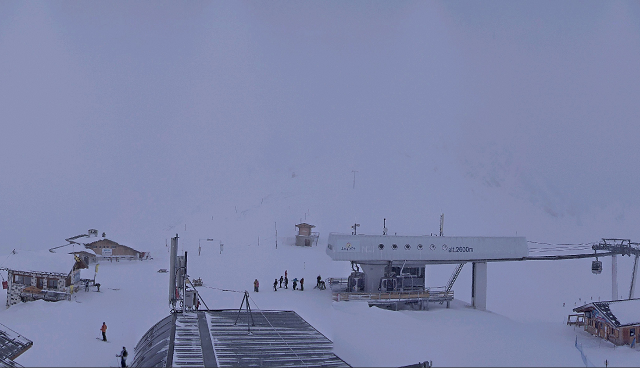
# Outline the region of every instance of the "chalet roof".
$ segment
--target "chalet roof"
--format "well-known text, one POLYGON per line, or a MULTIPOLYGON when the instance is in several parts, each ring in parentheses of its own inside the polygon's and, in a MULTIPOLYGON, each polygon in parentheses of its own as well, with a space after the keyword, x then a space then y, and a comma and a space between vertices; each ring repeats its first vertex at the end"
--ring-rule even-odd
POLYGON ((113 243, 118 244, 118 243, 114 241, 107 238, 99 237, 87 237, 89 238, 84 238, 76 239, 75 241, 82 244, 87 245, 95 243, 101 241, 105 241, 113 243))
POLYGON ((91 237, 87 238, 84 238, 76 239, 76 243, 77 242, 86 246, 96 243, 100 241, 105 241, 109 243, 130 249, 136 252, 140 252, 139 251, 129 246, 121 244, 107 238, 99 237, 91 237))
POLYGON ((311 225, 307 223, 301 223, 294 226, 297 226, 295 227, 302 228, 314 228, 315 226, 316 225, 311 225))
POLYGON ((47 251, 29 251, 16 249, 8 255, 2 256, 3 261, 0 261, 0 267, 16 271, 48 272, 68 275, 72 270, 76 260, 72 254, 64 253, 54 253, 47 251))
POLYGON ((93 249, 87 248, 84 250, 70 252, 70 254, 87 254, 92 256, 96 256, 96 254, 93 249))
POLYGON ((631 299, 629 300, 605 301, 588 303, 580 307, 574 308, 574 311, 579 312, 583 312, 591 310, 595 310, 603 318, 613 325, 617 327, 640 324, 640 299, 631 299))

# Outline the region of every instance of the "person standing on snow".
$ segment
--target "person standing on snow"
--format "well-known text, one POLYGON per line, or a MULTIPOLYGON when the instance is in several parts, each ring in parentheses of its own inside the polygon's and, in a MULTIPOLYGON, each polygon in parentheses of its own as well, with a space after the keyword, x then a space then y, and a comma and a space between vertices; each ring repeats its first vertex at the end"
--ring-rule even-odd
POLYGON ((285 289, 288 289, 288 279, 286 275, 284 279, 285 289))
POLYGON ((304 278, 301 278, 300 283, 300 291, 304 291, 304 278))
POLYGON ((296 278, 294 278, 293 281, 293 290, 296 290, 297 286, 298 279, 296 278))
POLYGON ((119 355, 116 355, 116 356, 121 358, 121 366, 122 368, 126 368, 126 361, 128 354, 126 347, 123 346, 122 350, 119 355))
POLYGON ((102 333, 103 341, 107 341, 106 334, 107 326, 105 322, 104 321, 100 329, 102 333))
POLYGON ((279 287, 282 288, 283 278, 283 276, 281 276, 279 280, 279 287))
POLYGON ((278 279, 276 278, 273 285, 274 291, 277 291, 278 279))
POLYGON ((254 292, 259 292, 259 283, 257 279, 255 279, 254 282, 254 292))

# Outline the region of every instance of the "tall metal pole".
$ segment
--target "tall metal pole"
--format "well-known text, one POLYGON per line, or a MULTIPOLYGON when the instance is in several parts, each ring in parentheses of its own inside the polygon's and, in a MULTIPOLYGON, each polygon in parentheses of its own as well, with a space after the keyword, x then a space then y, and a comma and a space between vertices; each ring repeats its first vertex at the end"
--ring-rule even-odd
POLYGON ((187 269, 187 253, 185 250, 184 259, 184 267, 182 271, 182 280, 183 284, 181 285, 182 289, 182 309, 183 313, 185 312, 186 308, 186 289, 187 269))
POLYGON ((173 238, 171 238, 170 261, 170 268, 169 272, 170 276, 169 285, 169 301, 173 309, 175 309, 176 298, 175 294, 176 290, 176 277, 175 279, 176 265, 177 252, 178 244, 178 234, 173 238))
POLYGON ((613 254, 615 255, 612 255, 612 300, 618 300, 618 295, 617 274, 617 255, 613 254))
POLYGON ((638 259, 640 255, 640 254, 636 254, 634 262, 634 265, 632 273, 631 285, 630 286, 629 299, 633 299, 635 286, 635 281, 637 273, 638 259))
POLYGON ((353 189, 355 189, 355 185, 356 173, 359 171, 353 170, 352 171, 354 176, 353 183, 353 189))

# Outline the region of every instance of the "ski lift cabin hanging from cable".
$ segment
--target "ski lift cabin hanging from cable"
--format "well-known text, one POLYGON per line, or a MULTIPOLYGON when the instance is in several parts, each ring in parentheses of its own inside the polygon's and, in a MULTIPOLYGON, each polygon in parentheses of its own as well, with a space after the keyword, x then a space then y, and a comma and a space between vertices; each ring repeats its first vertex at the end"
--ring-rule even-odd
POLYGON ((596 257, 596 260, 592 261, 592 273, 594 274, 598 274, 602 273, 602 261, 599 261, 596 257))

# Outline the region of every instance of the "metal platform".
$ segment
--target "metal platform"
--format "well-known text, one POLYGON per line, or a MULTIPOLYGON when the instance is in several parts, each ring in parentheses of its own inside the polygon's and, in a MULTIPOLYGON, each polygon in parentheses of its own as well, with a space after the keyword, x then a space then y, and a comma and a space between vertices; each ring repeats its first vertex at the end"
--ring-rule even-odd
POLYGON ((238 312, 238 310, 209 310, 178 313, 166 317, 148 331, 136 346, 132 367, 246 367, 250 366, 293 367, 299 366, 330 367, 350 367, 332 352, 332 342, 319 332, 293 311, 268 311, 238 312))
POLYGON ((370 306, 374 306, 383 307, 396 310, 400 309, 399 306, 406 305, 412 305, 414 309, 428 309, 428 303, 446 302, 448 308, 450 303, 454 298, 454 291, 438 290, 440 291, 404 292, 367 293, 347 292, 341 292, 333 293, 333 300, 338 302, 343 301, 367 301, 370 306))

